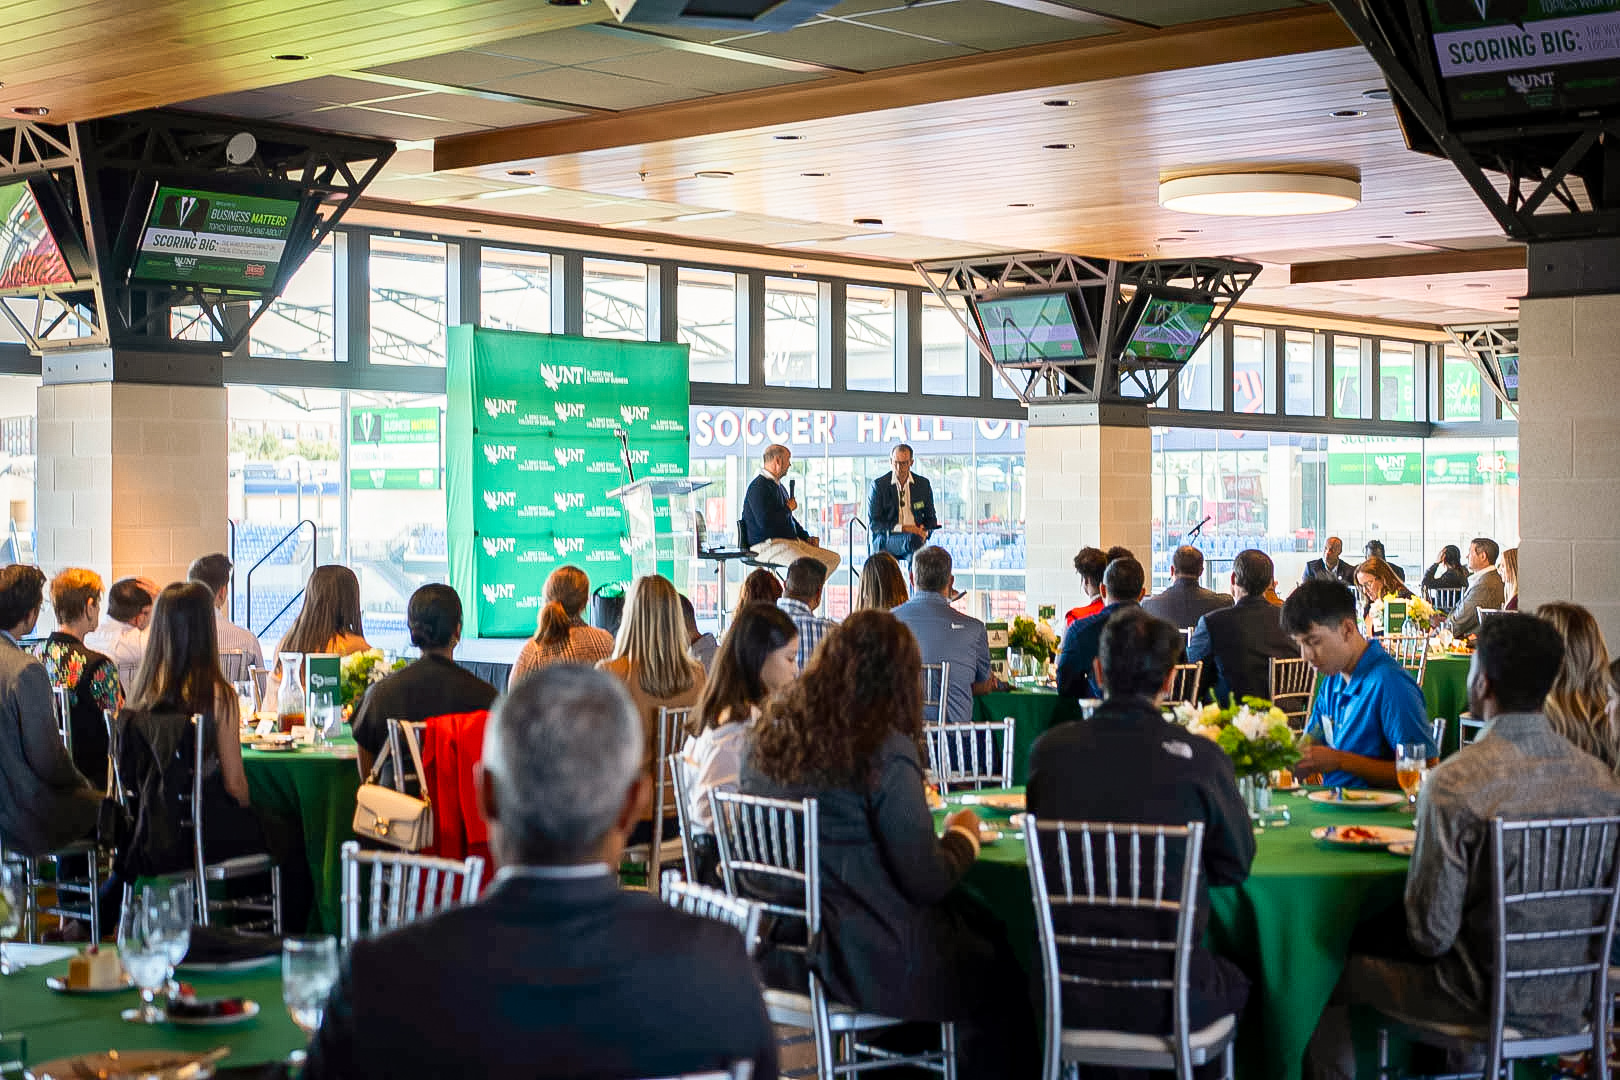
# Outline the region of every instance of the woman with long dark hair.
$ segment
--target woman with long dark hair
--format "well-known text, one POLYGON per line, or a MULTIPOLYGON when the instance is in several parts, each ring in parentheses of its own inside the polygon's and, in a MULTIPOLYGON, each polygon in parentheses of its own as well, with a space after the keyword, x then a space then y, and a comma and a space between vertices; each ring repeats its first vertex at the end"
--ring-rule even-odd
POLYGON ((1440 549, 1436 561, 1427 568, 1421 583, 1421 587, 1426 597, 1431 597, 1435 590, 1466 589, 1468 582, 1468 572, 1462 563, 1461 552, 1457 545, 1447 544, 1440 549))
POLYGON ((1027 989, 1000 923, 953 891, 979 855, 978 819, 966 809, 946 816, 944 837, 938 836, 925 798, 921 661, 917 640, 890 612, 857 611, 825 637, 812 663, 788 689, 768 706, 748 741, 738 789, 759 796, 818 799, 823 933, 812 959, 834 1000, 904 1020, 957 1023, 960 1076, 1034 1076, 1036 1035, 1027 989))
POLYGON ((767 700, 783 691, 797 676, 798 631, 791 617, 771 604, 752 604, 738 613, 721 643, 706 684, 690 722, 681 765, 686 780, 688 825, 698 881, 718 886, 718 856, 708 795, 713 790, 736 790, 745 736, 767 700))
POLYGON ((591 595, 589 579, 583 570, 574 565, 563 565, 551 572, 546 581, 543 592, 544 603, 538 618, 537 633, 523 646, 510 675, 512 682, 551 663, 568 663, 594 665, 612 654, 614 639, 607 631, 586 625, 582 617, 591 595))
POLYGON ((306 583, 303 606, 277 647, 271 678, 265 699, 268 708, 274 708, 277 702, 282 672, 281 653, 294 653, 303 656, 320 653, 329 653, 341 656, 368 650, 370 646, 364 638, 359 580, 350 568, 337 564, 328 564, 316 568, 306 583))
POLYGON ((757 603, 775 604, 783 595, 782 583, 772 571, 758 567, 744 578, 739 595, 736 611, 740 612, 746 606, 757 603))

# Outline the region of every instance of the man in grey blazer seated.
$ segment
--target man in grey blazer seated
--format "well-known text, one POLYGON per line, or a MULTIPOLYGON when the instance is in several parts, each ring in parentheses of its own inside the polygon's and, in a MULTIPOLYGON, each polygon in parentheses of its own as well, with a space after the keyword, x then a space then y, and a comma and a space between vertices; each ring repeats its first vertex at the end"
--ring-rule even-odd
POLYGON ((1206 562, 1201 551, 1195 547, 1183 545, 1175 550, 1171 563, 1173 575, 1171 584, 1161 592, 1142 601, 1140 606, 1150 614, 1178 628, 1195 627, 1203 616, 1210 612, 1234 605, 1232 597, 1203 588, 1200 584, 1206 562))
POLYGON ((43 665, 19 645, 20 638, 34 631, 42 606, 46 576, 35 566, 13 564, 0 569, 0 779, 0 847, 30 856, 47 853, 89 836, 94 829, 103 795, 76 769, 65 748, 54 718, 50 683, 43 665))
POLYGON ((1479 537, 1470 542, 1467 555, 1468 585, 1461 601, 1451 616, 1450 624, 1453 634, 1459 637, 1478 633, 1480 621, 1479 609, 1501 609, 1505 598, 1505 584, 1495 568, 1500 554, 1499 545, 1491 538, 1479 537))

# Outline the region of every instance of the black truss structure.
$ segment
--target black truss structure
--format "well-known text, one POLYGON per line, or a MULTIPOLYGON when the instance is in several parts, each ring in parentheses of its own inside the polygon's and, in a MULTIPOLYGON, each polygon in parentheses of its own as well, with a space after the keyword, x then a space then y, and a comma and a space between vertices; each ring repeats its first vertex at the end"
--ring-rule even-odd
POLYGON ((1580 238, 1620 236, 1620 117, 1593 112, 1589 115, 1524 119, 1521 123, 1452 124, 1448 121, 1441 78, 1426 24, 1425 0, 1329 0, 1380 67, 1394 96, 1410 149, 1450 160, 1509 237, 1528 243, 1580 238))
POLYGON ((298 197, 301 209, 282 257, 282 284, 331 231, 394 154, 393 142, 334 134, 268 122, 213 117, 170 110, 152 110, 66 125, 44 125, 28 121, 0 122, 0 181, 13 177, 49 181, 67 215, 76 223, 89 256, 89 272, 70 289, 37 290, 35 326, 23 326, 10 304, 0 303, 0 311, 22 330, 33 351, 94 345, 220 355, 236 350, 274 300, 274 295, 250 296, 205 286, 135 282, 127 272, 154 187, 165 181, 188 185, 222 184, 229 189, 251 191, 261 185, 298 197), (171 311, 195 307, 217 340, 180 340, 171 331, 171 311), (256 146, 247 161, 234 163, 227 159, 226 145, 241 132, 253 136, 256 146), (59 330, 74 320, 90 332, 65 335, 59 330))
POLYGON ((1144 287, 1167 287, 1207 295, 1216 307, 1192 351, 1202 346, 1262 270, 1260 264, 1223 258, 1129 261, 1092 258, 1060 253, 1020 253, 918 263, 914 266, 957 319, 973 344, 1023 403, 1060 398, 1068 401, 1146 405, 1160 398, 1186 361, 1146 358, 1123 352, 1117 345, 1135 292, 1144 287), (1072 291, 1087 346, 1084 357, 998 362, 969 307, 979 300, 1027 291, 1050 292, 1054 290, 1072 291))
POLYGON ((1515 322, 1446 326, 1446 330, 1467 355, 1507 412, 1517 419, 1518 412, 1517 403, 1508 397, 1500 359, 1503 355, 1517 356, 1519 352, 1519 324, 1515 322))

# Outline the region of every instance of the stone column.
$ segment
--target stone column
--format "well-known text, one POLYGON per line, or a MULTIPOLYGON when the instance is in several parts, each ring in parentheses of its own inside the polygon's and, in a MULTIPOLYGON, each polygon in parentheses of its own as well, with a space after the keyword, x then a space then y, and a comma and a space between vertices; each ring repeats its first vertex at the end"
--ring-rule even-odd
POLYGON ((37 503, 38 562, 49 575, 69 566, 85 566, 99 572, 108 583, 131 574, 149 576, 161 584, 184 579, 186 568, 198 554, 228 550, 228 426, 226 390, 220 384, 218 359, 183 357, 180 363, 153 365, 150 357, 115 358, 109 349, 46 357, 43 384, 39 391, 37 503), (141 374, 173 378, 197 376, 214 385, 135 381, 141 374))
POLYGON ((1042 604, 1054 604, 1060 613, 1081 603, 1082 595, 1072 559, 1081 547, 1123 545, 1132 549, 1151 575, 1152 527, 1151 428, 1130 422, 1139 410, 1090 405, 1034 405, 1026 434, 1027 608, 1033 614, 1042 604))

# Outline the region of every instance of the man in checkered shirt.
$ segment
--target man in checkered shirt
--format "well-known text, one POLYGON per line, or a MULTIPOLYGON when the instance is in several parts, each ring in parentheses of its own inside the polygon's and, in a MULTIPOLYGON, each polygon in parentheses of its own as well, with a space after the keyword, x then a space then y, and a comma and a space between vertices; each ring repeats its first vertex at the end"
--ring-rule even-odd
POLYGON ((799 639, 798 664, 801 671, 806 667, 823 637, 836 625, 834 621, 816 616, 813 611, 821 605, 822 592, 828 573, 826 566, 815 558, 802 557, 795 560, 789 565, 784 586, 784 594, 777 602, 777 606, 791 617, 798 630, 799 639))

